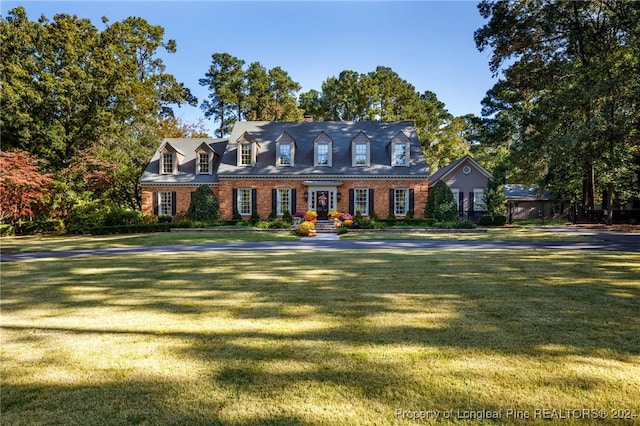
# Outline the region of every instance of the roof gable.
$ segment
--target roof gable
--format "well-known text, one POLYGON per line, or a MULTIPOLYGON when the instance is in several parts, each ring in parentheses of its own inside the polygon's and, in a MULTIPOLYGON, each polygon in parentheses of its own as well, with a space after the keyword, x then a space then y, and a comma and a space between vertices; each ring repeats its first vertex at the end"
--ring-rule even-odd
POLYGON ((492 179, 493 178, 492 174, 481 165, 475 159, 469 155, 465 155, 465 156, 442 168, 433 173, 429 178, 429 184, 434 185, 437 181, 442 180, 446 180, 450 176, 456 173, 460 170, 466 165, 471 165, 476 169, 484 176, 488 179, 492 179))

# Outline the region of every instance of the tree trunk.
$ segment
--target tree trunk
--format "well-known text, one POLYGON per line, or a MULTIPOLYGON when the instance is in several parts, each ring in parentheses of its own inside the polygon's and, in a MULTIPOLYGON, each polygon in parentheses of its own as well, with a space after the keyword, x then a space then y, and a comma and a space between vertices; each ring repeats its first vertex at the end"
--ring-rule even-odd
POLYGON ((609 182, 607 186, 607 191, 608 195, 607 199, 607 203, 605 219, 607 225, 611 225, 613 220, 613 196, 614 186, 613 182, 609 182))
POLYGON ((585 172, 583 180, 583 188, 582 203, 584 208, 589 210, 593 210, 595 206, 594 197, 594 182, 595 180, 593 163, 590 160, 585 166, 585 172))

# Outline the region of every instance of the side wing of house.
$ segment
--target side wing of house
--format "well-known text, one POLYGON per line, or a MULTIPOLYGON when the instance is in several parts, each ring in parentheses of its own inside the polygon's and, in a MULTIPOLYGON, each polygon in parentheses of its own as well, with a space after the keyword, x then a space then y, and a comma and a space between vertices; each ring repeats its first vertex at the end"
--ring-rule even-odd
POLYGON ((227 144, 227 139, 199 138, 168 138, 163 140, 149 162, 140 179, 142 198, 142 212, 148 214, 154 214, 158 216, 173 216, 188 209, 191 199, 191 195, 200 185, 209 185, 214 193, 218 194, 218 182, 217 169, 227 144))
POLYGON ((433 186, 436 182, 441 180, 445 182, 452 192, 457 203, 460 217, 464 219, 476 220, 487 211, 484 200, 484 195, 489 181, 493 176, 473 158, 467 155, 439 170, 429 177, 429 185, 433 186))

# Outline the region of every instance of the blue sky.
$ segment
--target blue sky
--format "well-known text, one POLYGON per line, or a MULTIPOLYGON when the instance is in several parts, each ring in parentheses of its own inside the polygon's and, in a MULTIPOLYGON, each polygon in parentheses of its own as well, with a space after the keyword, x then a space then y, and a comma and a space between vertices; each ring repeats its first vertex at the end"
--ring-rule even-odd
MULTIPOLYGON (((20 2, 2 1, 0 7, 3 17, 12 8, 22 4, 31 20, 36 20, 43 14, 50 19, 59 12, 89 19, 99 30, 104 28, 100 17, 106 16, 112 23, 130 16, 143 16, 149 23, 165 27, 165 38, 177 40, 177 53, 162 55, 167 71, 188 87, 201 103, 209 95, 208 90, 198 84, 210 66, 212 53, 226 52, 249 63, 258 61, 268 69, 279 66, 303 87, 300 93, 313 89, 320 90, 323 81, 345 70, 367 73, 379 66, 389 67, 421 93, 427 90, 434 92, 450 112, 456 116, 471 113, 480 115, 482 98, 495 82, 488 67, 489 52, 478 52, 472 33, 486 23, 477 11, 477 1, 343 1, 339 2, 311 1, 39 1, 24 0, 20 2)), ((190 123, 204 116, 199 107, 183 107, 175 110, 177 116, 190 123)), ((216 126, 206 119, 206 126, 212 131, 216 126)))

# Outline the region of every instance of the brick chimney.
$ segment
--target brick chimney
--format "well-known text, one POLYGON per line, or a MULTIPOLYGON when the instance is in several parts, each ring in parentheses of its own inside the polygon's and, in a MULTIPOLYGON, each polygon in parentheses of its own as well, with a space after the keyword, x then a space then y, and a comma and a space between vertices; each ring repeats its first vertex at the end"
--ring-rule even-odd
POLYGON ((314 121, 313 116, 314 115, 310 114, 305 113, 304 116, 304 121, 307 122, 312 122, 314 121))

